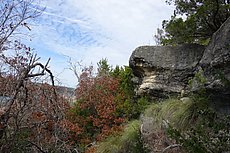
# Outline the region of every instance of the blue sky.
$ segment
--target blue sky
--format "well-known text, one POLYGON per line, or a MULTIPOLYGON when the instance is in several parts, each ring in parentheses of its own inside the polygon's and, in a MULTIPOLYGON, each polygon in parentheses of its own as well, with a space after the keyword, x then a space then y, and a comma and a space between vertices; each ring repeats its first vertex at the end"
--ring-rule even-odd
POLYGON ((101 58, 107 58, 110 64, 114 66, 117 65, 128 65, 129 58, 132 52, 136 47, 144 45, 154 45, 155 43, 153 35, 156 33, 156 29, 160 27, 162 20, 171 18, 170 17, 173 12, 173 7, 165 4, 165 0, 44 0, 36 5, 46 8, 42 15, 38 18, 36 22, 32 24, 32 40, 29 45, 33 47, 44 63, 50 56, 51 58, 50 66, 56 77, 63 85, 68 86, 75 87, 77 83, 77 80, 72 72, 68 69, 69 67, 68 61, 71 56, 72 61, 78 62, 81 60, 83 65, 89 65, 92 63, 94 66, 101 58))

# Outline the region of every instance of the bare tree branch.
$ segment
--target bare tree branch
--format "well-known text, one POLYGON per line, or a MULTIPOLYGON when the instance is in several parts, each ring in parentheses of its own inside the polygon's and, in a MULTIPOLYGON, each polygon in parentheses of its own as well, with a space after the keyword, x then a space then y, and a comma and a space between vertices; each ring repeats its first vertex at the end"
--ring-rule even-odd
POLYGON ((10 39, 11 36, 14 39, 15 39, 15 37, 16 31, 20 29, 20 27, 24 27, 29 30, 31 30, 27 22, 28 21, 35 18, 39 16, 44 9, 40 10, 37 8, 32 4, 33 0, 23 0, 5 1, 1 0, 0 3, 0 52, 4 51, 5 49, 10 47, 11 44, 14 40, 10 39))
POLYGON ((80 67, 81 70, 83 66, 82 66, 81 62, 76 61, 78 62, 73 62, 71 58, 70 57, 68 62, 70 67, 69 68, 74 74, 76 77, 78 82, 80 82, 80 78, 79 71, 78 71, 80 67))
POLYGON ((41 147, 40 147, 36 144, 30 141, 28 141, 31 145, 35 146, 41 153, 48 153, 45 151, 43 151, 41 147))
POLYGON ((174 144, 172 145, 171 145, 162 150, 162 153, 164 153, 170 149, 177 148, 178 147, 182 147, 182 145, 178 144, 174 144))

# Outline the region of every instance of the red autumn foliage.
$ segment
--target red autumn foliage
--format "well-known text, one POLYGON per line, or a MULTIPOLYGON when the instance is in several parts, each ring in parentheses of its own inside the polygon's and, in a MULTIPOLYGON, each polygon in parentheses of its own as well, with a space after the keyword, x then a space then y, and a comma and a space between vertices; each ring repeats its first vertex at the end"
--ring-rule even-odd
POLYGON ((80 82, 76 90, 76 97, 77 101, 73 107, 69 114, 69 118, 81 128, 81 133, 76 141, 78 142, 87 144, 97 140, 102 140, 107 136, 113 133, 122 129, 122 124, 127 119, 117 113, 117 106, 115 102, 117 95, 120 93, 119 88, 120 79, 108 75, 92 76, 92 67, 89 68, 85 70, 80 77, 80 82))
POLYGON ((31 0, 27 1, 23 0, 9 1, 11 0, 4 1, 2 0, 0 4, 0 18, 1 22, 0 27, 0 152, 49 152, 71 152, 73 149, 68 141, 71 131, 79 131, 76 125, 66 120, 65 115, 66 111, 70 108, 68 102, 63 96, 58 94, 54 85, 54 77, 48 66, 49 60, 45 65, 39 62, 40 58, 33 54, 31 48, 22 43, 28 35, 26 32, 24 33, 23 27, 30 31, 29 21, 40 15, 43 9, 41 6, 34 5, 35 1, 31 0), (47 82, 53 84, 51 85, 45 84, 41 82, 47 82), (50 78, 48 81, 44 78, 50 78))

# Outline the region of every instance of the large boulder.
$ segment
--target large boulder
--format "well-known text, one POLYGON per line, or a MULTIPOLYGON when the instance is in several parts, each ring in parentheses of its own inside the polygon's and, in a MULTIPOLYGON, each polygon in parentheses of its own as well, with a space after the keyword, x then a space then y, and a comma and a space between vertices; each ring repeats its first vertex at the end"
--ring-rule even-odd
POLYGON ((229 90, 230 76, 230 17, 220 28, 213 36, 209 44, 205 50, 202 58, 200 62, 200 65, 204 71, 205 76, 208 80, 207 85, 207 89, 215 90, 217 89, 222 91, 227 89, 228 88, 229 90))
POLYGON ((133 70, 135 76, 134 81, 137 85, 137 89, 136 91, 137 95, 150 95, 151 97, 162 98, 166 97, 170 94, 177 94, 183 91, 187 91, 188 87, 188 81, 193 78, 196 68, 199 62, 202 57, 205 47, 200 45, 194 44, 183 44, 185 45, 171 46, 146 46, 138 47, 132 54, 129 62, 130 66, 133 70))
POLYGON ((230 114, 230 17, 219 29, 217 32, 215 32, 209 44, 205 50, 202 58, 199 65, 203 68, 204 73, 204 77, 205 77, 207 81, 205 87, 208 92, 211 95, 209 95, 213 102, 214 108, 221 112, 225 113, 230 114))

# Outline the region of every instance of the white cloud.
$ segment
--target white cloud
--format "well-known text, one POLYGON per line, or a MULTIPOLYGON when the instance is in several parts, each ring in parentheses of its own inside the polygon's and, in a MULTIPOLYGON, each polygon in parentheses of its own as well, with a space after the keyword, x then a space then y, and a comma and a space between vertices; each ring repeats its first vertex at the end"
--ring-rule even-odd
MULTIPOLYGON (((173 9, 172 7, 166 5, 164 0, 87 0, 47 0, 38 5, 44 6, 48 6, 41 18, 38 26, 33 27, 35 37, 33 43, 37 46, 38 43, 51 52, 69 56, 88 64, 97 62, 102 58, 107 58, 112 65, 128 65, 128 60, 133 50, 140 45, 151 45, 155 44, 153 36, 159 26, 160 28, 162 20, 167 19, 171 16, 173 9)), ((61 64, 53 64, 53 68, 58 72, 62 72, 67 66, 66 58, 63 58, 61 64)), ((61 73, 60 77, 70 86, 73 79, 73 76, 70 77, 70 72, 61 73)), ((35 48, 39 51, 39 47, 35 48)), ((59 61, 51 61, 54 63, 59 61)))

